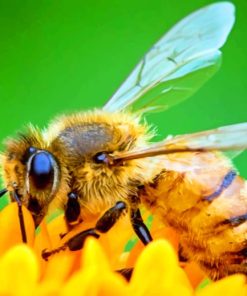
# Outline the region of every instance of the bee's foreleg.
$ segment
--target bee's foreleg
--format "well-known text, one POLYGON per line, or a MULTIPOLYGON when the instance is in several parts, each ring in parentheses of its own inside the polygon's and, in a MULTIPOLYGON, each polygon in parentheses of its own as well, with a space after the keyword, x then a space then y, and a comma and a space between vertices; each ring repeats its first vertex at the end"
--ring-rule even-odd
POLYGON ((77 193, 73 192, 70 192, 68 195, 68 201, 65 210, 65 217, 68 227, 72 226, 81 222, 80 217, 80 206, 77 193))
POLYGON ((152 241, 152 237, 148 229, 143 220, 139 209, 135 210, 132 210, 131 213, 131 220, 132 226, 139 239, 141 240, 144 245, 146 245, 152 241))
POLYGON ((60 233, 60 237, 61 239, 66 236, 71 229, 73 229, 74 226, 82 222, 82 220, 80 217, 81 208, 79 202, 77 193, 72 191, 67 195, 68 199, 65 209, 64 213, 64 217, 66 222, 67 228, 67 232, 63 233, 60 233))

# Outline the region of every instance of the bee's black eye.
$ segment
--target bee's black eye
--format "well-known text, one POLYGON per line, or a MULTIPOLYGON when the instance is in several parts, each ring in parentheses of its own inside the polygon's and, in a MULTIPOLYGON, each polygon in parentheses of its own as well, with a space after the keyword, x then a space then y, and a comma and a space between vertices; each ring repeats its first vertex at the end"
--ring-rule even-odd
POLYGON ((25 152, 21 160, 23 164, 26 164, 29 159, 33 154, 37 152, 37 148, 31 146, 31 147, 28 148, 25 152))
POLYGON ((29 147, 27 151, 29 154, 30 155, 34 154, 37 150, 36 148, 31 146, 32 147, 29 147))
POLYGON ((37 189, 44 189, 49 185, 53 184, 54 174, 54 163, 53 158, 50 153, 46 152, 47 151, 42 151, 33 156, 33 157, 30 164, 30 168, 29 175, 34 184, 37 189))
POLYGON ((94 157, 94 161, 97 163, 105 163, 107 161, 108 155, 104 152, 101 152, 97 153, 94 157))
POLYGON ((108 153, 106 152, 100 152, 96 154, 93 159, 94 159, 94 161, 98 164, 103 163, 107 164, 111 164, 112 160, 112 159, 108 153))

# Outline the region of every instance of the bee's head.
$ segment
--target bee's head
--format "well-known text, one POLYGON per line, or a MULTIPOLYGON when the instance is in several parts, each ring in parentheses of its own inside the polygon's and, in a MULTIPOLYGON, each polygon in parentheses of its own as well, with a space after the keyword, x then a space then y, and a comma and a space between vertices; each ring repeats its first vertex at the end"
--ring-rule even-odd
POLYGON ((145 146, 147 141, 150 136, 145 125, 140 124, 138 118, 124 113, 110 114, 100 111, 60 117, 48 127, 47 131, 42 133, 32 127, 27 134, 16 139, 8 140, 6 151, 3 156, 3 172, 5 184, 9 192, 15 191, 23 204, 32 212, 36 226, 47 212, 49 207, 60 207, 65 209, 68 201, 68 193, 77 192, 81 204, 85 204, 93 209, 102 209, 102 204, 108 201, 113 204, 114 199, 120 200, 127 197, 127 195, 134 193, 132 189, 138 187, 135 185, 141 182, 146 174, 141 160, 132 160, 119 163, 111 162, 112 158, 116 153, 128 151, 136 148, 145 146), (92 200, 98 202, 93 204, 92 200))
POLYGON ((59 166, 58 162, 53 154, 46 149, 40 133, 36 130, 32 130, 28 135, 21 135, 17 140, 9 140, 7 143, 7 148, 3 158, 3 173, 6 186, 11 196, 14 191, 16 192, 23 205, 25 205, 33 215, 36 224, 38 224, 46 213, 49 204, 52 200, 58 188, 60 175, 59 166))

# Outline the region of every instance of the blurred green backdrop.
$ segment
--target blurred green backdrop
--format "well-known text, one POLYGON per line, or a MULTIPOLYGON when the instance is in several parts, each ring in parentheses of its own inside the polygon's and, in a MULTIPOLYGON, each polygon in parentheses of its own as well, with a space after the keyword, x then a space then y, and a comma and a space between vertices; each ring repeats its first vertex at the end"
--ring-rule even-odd
MULTIPOLYGON (((0 14, 1 41, 0 50, 0 88, 1 116, 0 139, 4 140, 26 124, 30 122, 41 127, 45 126, 49 120, 58 114, 101 106, 113 93, 152 44, 160 38, 166 30, 182 18, 198 8, 213 2, 208 0, 183 1, 179 0, 168 1, 162 0, 131 0, 61 1, 34 1, 30 0, 15 1, 0 1, 0 14)), ((151 116, 148 119, 158 125, 160 136, 196 131, 239 122, 247 121, 246 109, 247 105, 246 99, 247 41, 246 35, 247 25, 247 0, 235 0, 237 19, 233 32, 223 50, 223 64, 220 70, 196 95, 165 113, 151 116)), ((242 154, 235 162, 241 173, 247 178, 247 154, 242 154)))

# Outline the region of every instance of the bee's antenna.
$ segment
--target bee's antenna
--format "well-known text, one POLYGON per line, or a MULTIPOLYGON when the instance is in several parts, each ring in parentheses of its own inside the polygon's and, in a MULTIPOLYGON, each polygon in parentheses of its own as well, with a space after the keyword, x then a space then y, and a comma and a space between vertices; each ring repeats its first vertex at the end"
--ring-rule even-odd
POLYGON ((0 198, 9 191, 5 188, 1 190, 0 191, 0 198))
POLYGON ((22 204, 17 193, 15 192, 17 191, 13 191, 13 196, 17 203, 18 207, 18 214, 20 225, 21 232, 22 238, 23 243, 27 243, 27 239, 24 220, 23 216, 22 205, 22 204))

